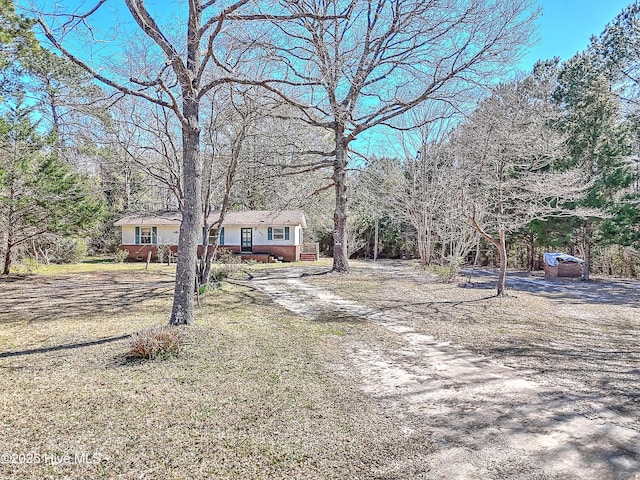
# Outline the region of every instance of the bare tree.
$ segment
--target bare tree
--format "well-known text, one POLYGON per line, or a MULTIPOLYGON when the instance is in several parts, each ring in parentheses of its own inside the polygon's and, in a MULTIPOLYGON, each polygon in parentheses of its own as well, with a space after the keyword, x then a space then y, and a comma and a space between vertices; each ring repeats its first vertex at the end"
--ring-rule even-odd
MULTIPOLYGON (((230 39, 228 26, 234 22, 269 20, 277 22, 308 16, 302 9, 294 15, 283 16, 259 11, 260 4, 248 0, 220 1, 193 0, 187 3, 186 18, 180 19, 178 10, 170 12, 172 17, 163 25, 159 17, 151 13, 142 0, 125 0, 128 12, 145 38, 145 49, 140 52, 136 68, 115 67, 104 69, 105 65, 76 53, 73 33, 85 29, 92 42, 85 51, 91 52, 99 31, 91 28, 91 21, 104 10, 105 0, 100 0, 85 12, 76 11, 64 15, 57 12, 37 12, 39 25, 53 46, 99 81, 121 93, 143 99, 170 111, 179 121, 181 133, 182 218, 179 237, 179 251, 171 324, 192 324, 194 319, 194 289, 198 246, 203 218, 202 193, 201 123, 200 118, 202 101, 207 93, 218 86, 227 83, 260 83, 242 73, 257 63, 255 57, 245 56, 247 49, 230 39)), ((114 25, 108 41, 111 49, 115 49, 120 38, 126 37, 114 25)), ((253 33, 251 28, 243 31, 245 38, 253 33)), ((126 53, 130 48, 122 48, 126 53)))
POLYGON ((374 192, 369 202, 396 220, 412 227, 418 255, 424 266, 435 260, 445 263, 454 257, 456 263, 466 255, 475 242, 476 233, 463 219, 461 208, 465 173, 451 153, 449 138, 450 129, 460 118, 459 112, 450 108, 444 109, 432 104, 424 104, 415 108, 406 119, 408 125, 422 123, 421 128, 404 131, 397 131, 395 135, 387 137, 389 144, 396 145, 399 152, 398 158, 387 157, 372 160, 364 171, 369 181, 359 181, 364 188, 374 192))
POLYGON ((209 281, 212 260, 216 255, 219 244, 219 233, 232 201, 232 190, 235 184, 239 165, 242 159, 247 139, 252 136, 255 125, 265 114, 265 106, 257 92, 250 89, 239 89, 231 84, 222 89, 225 99, 221 101, 211 98, 211 108, 205 142, 210 149, 210 160, 205 165, 205 182, 203 194, 204 198, 204 227, 203 250, 198 267, 198 283, 205 286, 209 281), (209 241, 210 233, 214 233, 212 245, 209 241), (217 218, 212 218, 213 211, 217 211, 217 218), (217 174, 216 168, 224 170, 217 174))
POLYGON ((466 217, 473 227, 497 250, 500 260, 497 295, 504 296, 507 264, 506 235, 535 220, 554 216, 569 216, 576 213, 563 207, 563 202, 574 201, 582 196, 588 186, 580 170, 554 171, 549 167, 566 153, 565 138, 551 127, 550 123, 559 117, 559 108, 550 101, 551 85, 529 77, 525 81, 515 82, 497 87, 489 98, 485 100, 456 133, 458 158, 467 173, 465 200, 466 217))
POLYGON ((183 193, 180 131, 181 129, 179 122, 171 112, 157 105, 132 97, 126 97, 121 99, 111 107, 113 122, 111 136, 107 144, 114 152, 120 164, 125 164, 144 176, 148 207, 155 209, 174 209, 182 207, 183 193))
POLYGON ((351 143, 364 132, 378 126, 394 126, 393 121, 423 102, 455 104, 458 95, 490 80, 514 59, 520 46, 528 42, 535 13, 532 0, 465 1, 385 0, 304 0, 297 2, 282 2, 293 16, 312 11, 316 16, 303 18, 287 28, 274 24, 280 33, 274 44, 264 47, 286 67, 286 74, 280 83, 287 87, 288 101, 299 108, 309 124, 326 129, 333 136, 333 150, 326 154, 329 159, 315 164, 319 168, 332 168, 332 179, 335 189, 333 270, 349 271, 346 242, 348 208, 347 175, 351 143))

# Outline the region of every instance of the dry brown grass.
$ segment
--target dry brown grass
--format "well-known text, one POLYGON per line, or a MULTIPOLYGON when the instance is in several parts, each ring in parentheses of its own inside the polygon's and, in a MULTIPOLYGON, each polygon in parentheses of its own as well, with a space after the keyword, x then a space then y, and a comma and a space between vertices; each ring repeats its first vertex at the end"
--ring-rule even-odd
POLYGON ((400 316, 420 332, 496 359, 509 366, 535 373, 530 377, 545 385, 566 386, 568 391, 580 391, 586 395, 604 396, 610 399, 610 408, 632 418, 636 427, 640 429, 640 383, 637 376, 640 371, 640 325, 637 306, 637 284, 622 285, 614 280, 600 278, 588 285, 578 283, 576 287, 603 294, 597 301, 569 296, 552 290, 538 293, 510 289, 506 298, 496 298, 494 286, 475 284, 467 285, 465 277, 454 283, 442 283, 428 272, 411 266, 410 262, 381 262, 380 269, 367 262, 352 262, 352 275, 313 275, 305 277, 305 282, 336 292, 342 296, 368 306, 400 316))
MULTIPOLYGON (((161 361, 127 361, 131 334, 168 320, 173 284, 172 269, 127 267, 124 271, 100 268, 9 279, 0 282, 0 383, 0 455, 0 478, 33 479, 53 478, 272 479, 398 479, 428 477, 429 458, 435 448, 424 430, 401 431, 396 417, 362 393, 346 359, 350 348, 378 343, 396 349, 395 336, 356 316, 328 314, 309 321, 281 309, 248 283, 234 279, 223 283, 223 288, 201 297, 197 325, 190 328, 181 354, 161 361)), ((639 332, 635 306, 624 304, 594 304, 520 292, 504 299, 490 298, 494 291, 439 283, 422 271, 409 268, 390 272, 354 262, 352 275, 306 275, 303 282, 325 288, 370 307, 398 314, 421 331, 497 358, 511 366, 536 370, 537 381, 582 388, 617 399, 613 407, 637 416, 637 373, 640 369, 639 332)), ((327 262, 303 267, 310 273, 322 273, 330 267, 327 262)))
POLYGON ((422 456, 429 448, 429 442, 401 432, 392 420, 353 386, 349 372, 339 368, 343 343, 350 335, 371 334, 361 322, 340 323, 339 334, 332 324, 308 322, 291 315, 271 303, 263 295, 245 286, 225 283, 223 289, 201 298, 197 326, 189 328, 189 338, 180 356, 150 363, 126 361, 130 333, 167 321, 171 297, 171 277, 164 272, 91 272, 58 276, 16 278, 0 285, 0 302, 7 306, 0 314, 1 351, 5 352, 0 359, 1 404, 0 441, 0 478, 33 479, 141 478, 308 479, 374 478, 382 472, 390 472, 386 478, 406 478, 405 459, 422 456))

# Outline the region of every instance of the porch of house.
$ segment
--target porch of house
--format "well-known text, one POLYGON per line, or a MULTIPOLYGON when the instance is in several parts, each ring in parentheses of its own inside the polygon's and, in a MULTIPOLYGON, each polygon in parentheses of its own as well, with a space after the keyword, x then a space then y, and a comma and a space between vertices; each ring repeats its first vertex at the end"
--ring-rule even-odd
POLYGON ((301 248, 300 255, 300 261, 317 261, 319 258, 319 243, 303 243, 301 248))
POLYGON ((278 259, 272 255, 268 253, 239 252, 237 252, 233 255, 240 257, 242 261, 253 261, 261 263, 277 263, 278 259))
POLYGON ((319 243, 305 243, 301 245, 280 246, 253 245, 253 250, 250 252, 243 252, 239 246, 226 246, 220 247, 232 252, 237 256, 240 256, 242 260, 253 261, 265 263, 273 263, 281 261, 287 262, 300 261, 315 261, 319 259, 319 243))

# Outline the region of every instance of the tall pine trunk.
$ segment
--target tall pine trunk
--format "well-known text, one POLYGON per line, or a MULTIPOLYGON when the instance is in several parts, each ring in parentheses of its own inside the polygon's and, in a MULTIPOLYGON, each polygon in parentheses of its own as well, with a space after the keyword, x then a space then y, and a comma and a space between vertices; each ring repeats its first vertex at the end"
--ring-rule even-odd
POLYGON ((3 275, 7 275, 10 273, 11 261, 11 250, 12 246, 11 243, 7 242, 5 246, 5 257, 4 262, 3 275))
POLYGON ((344 139, 341 130, 336 128, 335 137, 335 146, 336 144, 333 178, 335 185, 335 198, 334 225, 333 240, 334 238, 333 259, 333 271, 349 273, 349 267, 347 253, 347 221, 348 211, 347 180, 346 169, 347 171, 348 156, 344 144, 344 139))
POLYGON ((527 272, 531 272, 535 270, 535 260, 536 254, 535 241, 535 237, 533 233, 528 234, 527 257, 527 272))
POLYGON ((377 262, 378 252, 379 232, 379 219, 376 218, 375 222, 374 233, 374 243, 373 260, 377 262))
MULTIPOLYGON (((5 255, 4 262, 4 266, 2 274, 7 276, 10 272, 10 269, 12 261, 12 251, 14 239, 13 222, 12 223, 14 210, 10 207, 9 211, 9 215, 7 217, 7 230, 6 241, 4 247, 5 255)), ((12 199, 13 197, 13 188, 11 191, 12 199)))

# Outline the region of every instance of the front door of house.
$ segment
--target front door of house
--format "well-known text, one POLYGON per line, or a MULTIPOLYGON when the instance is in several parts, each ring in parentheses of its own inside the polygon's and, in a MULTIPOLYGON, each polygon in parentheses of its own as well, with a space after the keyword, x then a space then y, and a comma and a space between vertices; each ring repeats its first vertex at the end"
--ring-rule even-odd
POLYGON ((241 252, 252 252, 252 228, 241 228, 241 252))

